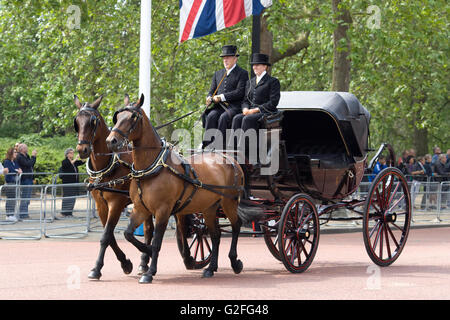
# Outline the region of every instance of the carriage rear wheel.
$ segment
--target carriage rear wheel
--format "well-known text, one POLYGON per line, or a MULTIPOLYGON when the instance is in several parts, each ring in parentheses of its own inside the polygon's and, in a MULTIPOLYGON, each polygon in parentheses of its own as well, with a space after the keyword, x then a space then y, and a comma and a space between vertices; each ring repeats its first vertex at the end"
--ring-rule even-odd
POLYGON ((410 227, 411 217, 411 200, 407 182, 401 171, 396 168, 388 167, 380 172, 376 177, 369 190, 365 205, 363 219, 363 234, 365 246, 369 256, 374 263, 380 266, 387 266, 393 263, 400 255, 406 243, 410 227))
MULTIPOLYGON (((187 239, 192 258, 194 259, 192 269, 202 269, 210 263, 211 258, 212 246, 204 220, 201 214, 192 214, 191 217, 187 232, 187 239)), ((180 254, 183 249, 182 241, 180 237, 179 232, 176 232, 177 243, 180 254)))
POLYGON ((279 249, 280 257, 287 270, 293 273, 300 273, 306 271, 314 259, 318 247, 319 237, 319 219, 316 207, 311 197, 305 194, 296 194, 289 200, 283 210, 279 223, 278 233, 279 243, 279 249))

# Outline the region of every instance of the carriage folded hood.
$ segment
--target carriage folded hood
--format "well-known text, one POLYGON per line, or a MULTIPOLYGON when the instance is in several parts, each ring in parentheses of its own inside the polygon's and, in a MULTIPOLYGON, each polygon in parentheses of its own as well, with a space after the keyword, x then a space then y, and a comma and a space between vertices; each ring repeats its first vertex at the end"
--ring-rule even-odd
POLYGON ((279 104, 277 108, 280 110, 298 110, 311 111, 315 110, 328 113, 337 123, 343 139, 351 154, 356 157, 364 157, 368 151, 368 136, 369 130, 370 114, 366 108, 362 106, 358 100, 353 94, 345 92, 297 91, 290 91, 288 92, 281 92, 281 96, 279 104))

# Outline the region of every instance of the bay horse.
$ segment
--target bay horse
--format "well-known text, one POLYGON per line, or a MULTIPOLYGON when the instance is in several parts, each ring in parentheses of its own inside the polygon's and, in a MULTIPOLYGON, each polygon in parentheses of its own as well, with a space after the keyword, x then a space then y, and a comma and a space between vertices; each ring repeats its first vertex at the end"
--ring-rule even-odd
MULTIPOLYGON (((126 95, 125 102, 125 107, 116 112, 113 119, 114 127, 106 140, 110 150, 116 152, 131 141, 133 163, 130 195, 134 205, 129 224, 124 233, 126 239, 143 252, 151 252, 152 258, 149 270, 140 277, 139 283, 151 283, 157 271, 157 262, 167 224, 170 216, 176 213, 177 231, 181 235, 185 235, 185 222, 186 215, 201 212, 211 237, 212 246, 209 266, 203 272, 203 277, 208 278, 213 276, 218 267, 218 252, 221 234, 216 217, 217 208, 221 206, 232 227, 232 238, 229 257, 233 271, 237 274, 242 271, 243 265, 237 257, 237 244, 240 228, 242 223, 237 213, 239 201, 243 191, 244 177, 242 169, 234 159, 220 153, 210 152, 192 156, 186 160, 179 155, 163 140, 159 136, 141 107, 144 101, 143 94, 136 103, 131 103, 126 95), (134 230, 144 221, 153 215, 155 216, 155 232, 151 247, 141 242, 134 237, 134 230), (201 162, 194 157, 202 157, 201 162)), ((183 236, 182 254, 185 264, 192 260, 186 238, 183 236)))
MULTIPOLYGON (((74 128, 78 135, 78 143, 76 149, 82 159, 89 158, 87 164, 87 170, 90 176, 90 183, 94 185, 104 185, 100 187, 94 187, 91 193, 95 201, 99 217, 104 228, 100 243, 100 251, 95 266, 89 274, 87 278, 99 280, 102 275, 101 270, 104 264, 104 257, 107 247, 111 246, 117 257, 125 274, 130 274, 134 266, 119 247, 114 236, 114 231, 122 212, 131 201, 128 193, 130 181, 124 179, 123 183, 108 186, 108 182, 113 182, 130 173, 132 156, 126 153, 116 156, 111 155, 106 144, 106 138, 110 131, 103 118, 97 110, 102 100, 102 95, 92 103, 81 104, 79 99, 75 94, 74 101, 79 110, 74 120, 74 128)), ((144 221, 144 242, 150 244, 154 227, 151 217, 144 221)), ((139 274, 148 271, 149 254, 143 253, 141 257, 141 263, 139 267, 139 274)))

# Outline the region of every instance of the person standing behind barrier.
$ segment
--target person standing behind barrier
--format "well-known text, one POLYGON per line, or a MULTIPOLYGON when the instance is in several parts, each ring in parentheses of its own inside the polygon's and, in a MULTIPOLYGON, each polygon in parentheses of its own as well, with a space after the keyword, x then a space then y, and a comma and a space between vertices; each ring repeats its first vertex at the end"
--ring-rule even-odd
MULTIPOLYGON (((435 181, 440 182, 446 182, 448 181, 450 176, 450 172, 446 171, 446 163, 447 159, 445 154, 440 154, 434 166, 434 173, 435 173, 434 177, 435 181)), ((441 208, 446 208, 447 204, 447 198, 448 186, 444 185, 441 190, 441 208)))
MULTIPOLYGON (((77 154, 77 159, 74 159, 74 149, 70 148, 65 150, 65 158, 62 162, 60 170, 61 175, 60 176, 63 184, 70 184, 79 182, 78 170, 78 166, 79 166, 85 163, 79 159, 77 154)), ((61 215, 64 217, 69 217, 73 216, 73 211, 75 204, 76 199, 74 197, 78 195, 79 188, 76 186, 63 186, 63 197, 61 211, 61 215)))
POLYGON ((372 182, 375 178, 379 172, 386 168, 387 168, 386 159, 386 158, 384 155, 380 155, 376 164, 372 172, 373 173, 370 177, 369 175, 369 182, 372 182))
POLYGON ((5 182, 6 184, 5 189, 6 197, 10 200, 6 200, 5 210, 6 212, 6 220, 14 222, 17 222, 17 219, 14 214, 16 202, 15 197, 16 199, 16 182, 17 174, 21 174, 22 171, 16 161, 17 153, 14 148, 9 148, 7 151, 5 160, 3 162, 4 169, 3 172, 5 176, 5 182))
POLYGON ((437 146, 436 145, 433 149, 433 154, 431 162, 432 166, 435 166, 438 161, 439 156, 441 153, 441 149, 437 146))
POLYGON ((24 187, 21 187, 21 198, 19 210, 19 219, 25 219, 29 218, 28 208, 30 201, 32 191, 33 179, 33 169, 36 162, 37 151, 33 149, 31 157, 28 154, 28 146, 25 144, 19 144, 18 149, 17 162, 22 171, 22 174, 20 184, 24 187))

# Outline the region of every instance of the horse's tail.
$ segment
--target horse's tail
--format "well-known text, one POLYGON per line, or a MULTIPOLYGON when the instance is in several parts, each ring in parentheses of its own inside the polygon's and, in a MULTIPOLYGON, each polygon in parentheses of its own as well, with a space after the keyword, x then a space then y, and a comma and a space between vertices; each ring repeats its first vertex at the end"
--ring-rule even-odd
POLYGON ((265 214, 265 210, 263 206, 256 204, 251 201, 243 199, 241 199, 241 200, 238 207, 238 215, 242 221, 244 225, 249 225, 253 222, 259 221, 263 218, 265 214))

